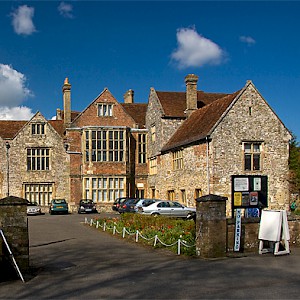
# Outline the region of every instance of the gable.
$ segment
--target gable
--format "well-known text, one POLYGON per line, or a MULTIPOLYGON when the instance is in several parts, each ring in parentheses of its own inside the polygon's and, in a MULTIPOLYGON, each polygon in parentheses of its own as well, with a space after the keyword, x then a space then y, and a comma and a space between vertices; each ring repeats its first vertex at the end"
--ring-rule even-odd
POLYGON ((89 106, 78 115, 72 123, 71 127, 96 126, 122 126, 135 127, 137 126, 135 120, 127 112, 122 106, 113 96, 106 88, 89 106), (112 116, 99 116, 99 106, 103 107, 104 106, 108 106, 112 107, 112 116))

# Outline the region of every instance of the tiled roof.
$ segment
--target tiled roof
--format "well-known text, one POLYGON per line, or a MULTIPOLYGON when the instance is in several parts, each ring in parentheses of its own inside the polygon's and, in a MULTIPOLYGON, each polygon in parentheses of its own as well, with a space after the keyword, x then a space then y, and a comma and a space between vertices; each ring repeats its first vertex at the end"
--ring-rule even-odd
MULTIPOLYGON (((3 139, 13 139, 16 135, 23 127, 23 126, 29 122, 30 121, 20 121, 4 120, 0 120, 0 137, 3 139)), ((64 136, 64 125, 62 120, 48 120, 49 124, 57 131, 60 136, 64 136)))
POLYGON ((6 139, 12 139, 22 128, 28 121, 20 121, 4 120, 0 120, 0 134, 1 138, 6 139))
POLYGON ((147 104, 137 103, 121 103, 122 106, 126 111, 135 121, 138 124, 139 128, 145 128, 145 120, 147 108, 147 104))
POLYGON ((63 120, 49 120, 48 123, 57 131, 59 135, 63 137, 64 135, 65 129, 63 120))
POLYGON ((200 140, 205 138, 210 132, 220 119, 223 114, 236 97, 240 92, 240 91, 235 92, 235 93, 228 95, 205 106, 192 113, 191 115, 178 129, 163 148, 162 151, 167 151, 177 147, 180 147, 200 140))
MULTIPOLYGON (((186 109, 186 92, 167 92, 155 91, 159 99, 161 104, 164 111, 164 115, 167 117, 186 117, 186 114, 184 112, 186 109)), ((200 108, 211 103, 216 100, 228 95, 223 93, 206 93, 202 91, 197 91, 197 107, 200 108)))

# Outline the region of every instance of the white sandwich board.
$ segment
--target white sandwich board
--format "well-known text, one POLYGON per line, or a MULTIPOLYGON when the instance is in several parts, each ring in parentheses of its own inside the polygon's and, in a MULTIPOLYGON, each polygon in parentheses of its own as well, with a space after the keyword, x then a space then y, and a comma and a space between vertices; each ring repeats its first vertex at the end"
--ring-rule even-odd
POLYGON ((259 237, 258 235, 259 243, 259 254, 267 253, 268 252, 272 252, 276 255, 288 254, 290 253, 289 246, 289 242, 290 238, 287 217, 286 210, 263 210, 261 214, 261 218, 259 230, 259 237), (268 242, 273 246, 268 248, 264 248, 264 242, 268 242), (280 249, 280 245, 283 249, 280 249))

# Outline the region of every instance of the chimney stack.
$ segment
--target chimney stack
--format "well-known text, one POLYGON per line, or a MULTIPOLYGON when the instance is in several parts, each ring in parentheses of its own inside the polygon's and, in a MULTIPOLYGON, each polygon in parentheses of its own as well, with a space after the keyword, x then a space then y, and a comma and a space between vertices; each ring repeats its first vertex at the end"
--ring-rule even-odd
POLYGON ((134 103, 134 91, 130 89, 124 94, 123 99, 124 97, 124 103, 134 103))
POLYGON ((71 84, 69 84, 68 78, 65 78, 64 84, 62 88, 63 96, 64 114, 64 124, 66 127, 70 126, 71 122, 71 84))
POLYGON ((185 77, 186 89, 186 104, 187 106, 186 111, 187 117, 189 117, 193 111, 197 110, 197 88, 198 76, 194 74, 189 74, 185 77))

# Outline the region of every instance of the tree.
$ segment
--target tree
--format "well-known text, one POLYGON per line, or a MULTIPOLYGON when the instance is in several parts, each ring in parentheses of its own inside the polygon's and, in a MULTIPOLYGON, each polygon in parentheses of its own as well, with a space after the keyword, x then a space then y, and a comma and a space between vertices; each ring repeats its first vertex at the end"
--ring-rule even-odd
POLYGON ((290 189, 291 193, 295 193, 299 194, 300 188, 300 149, 299 144, 295 135, 293 134, 292 133, 292 138, 290 142, 289 158, 290 182, 290 189))

